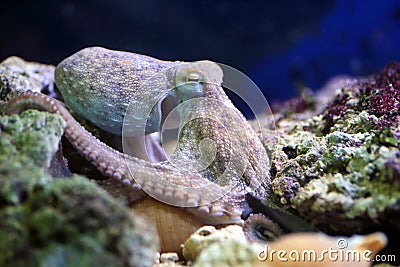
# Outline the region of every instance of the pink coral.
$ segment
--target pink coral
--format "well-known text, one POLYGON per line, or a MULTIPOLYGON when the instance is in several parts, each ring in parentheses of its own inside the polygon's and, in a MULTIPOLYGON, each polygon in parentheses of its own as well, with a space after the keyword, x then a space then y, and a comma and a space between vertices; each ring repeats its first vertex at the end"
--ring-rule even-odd
POLYGON ((371 79, 357 82, 348 88, 344 88, 327 107, 324 113, 325 126, 323 132, 325 134, 329 133, 330 128, 335 124, 335 118, 342 117, 350 108, 358 112, 364 110, 368 111, 371 115, 375 115, 378 119, 378 121, 371 120, 371 123, 378 129, 385 127, 396 127, 400 122, 400 63, 394 62, 387 65, 382 71, 382 72, 371 79), (358 102, 355 105, 354 103, 353 98, 358 102))

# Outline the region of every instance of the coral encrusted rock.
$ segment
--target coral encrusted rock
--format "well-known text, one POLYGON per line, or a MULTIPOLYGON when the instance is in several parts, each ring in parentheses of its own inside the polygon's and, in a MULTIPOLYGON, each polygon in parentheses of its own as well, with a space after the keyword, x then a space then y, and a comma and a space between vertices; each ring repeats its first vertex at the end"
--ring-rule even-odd
POLYGON ((134 216, 119 202, 113 199, 93 182, 79 176, 68 178, 53 178, 48 172, 50 162, 57 150, 63 132, 64 122, 60 116, 43 112, 29 110, 18 115, 0 116, 0 266, 141 266, 152 266, 158 242, 155 229, 141 218, 134 216))
MULTIPOLYGON (((322 107, 296 114, 296 110, 282 114, 276 113, 276 137, 271 146, 271 137, 262 139, 271 156, 271 170, 273 177, 271 198, 265 201, 273 203, 296 214, 320 229, 331 233, 350 234, 394 227, 400 230, 400 75, 400 63, 390 63, 380 74, 368 79, 350 80, 335 93, 328 103, 316 97, 315 102, 322 107)), ((269 130, 271 118, 265 118, 264 127, 269 130)))

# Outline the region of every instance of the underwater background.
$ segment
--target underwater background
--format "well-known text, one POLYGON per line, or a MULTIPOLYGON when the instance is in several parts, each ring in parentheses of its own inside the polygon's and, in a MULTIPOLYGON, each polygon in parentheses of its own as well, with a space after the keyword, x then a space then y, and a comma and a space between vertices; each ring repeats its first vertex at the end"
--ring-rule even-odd
POLYGON ((202 59, 208 59, 234 67, 248 75, 261 88, 269 102, 285 100, 297 94, 301 88, 308 87, 315 90, 323 86, 328 79, 336 75, 362 76, 379 72, 388 62, 400 59, 400 1, 392 0, 378 1, 366 0, 288 1, 233 1, 223 0, 183 1, 179 0, 161 1, 135 1, 121 0, 113 1, 95 0, 81 1, 44 0, 40 1, 0 1, 0 62, 10 55, 17 55, 27 60, 56 64, 64 58, 84 47, 91 46, 103 46, 111 49, 124 50, 145 54, 161 59, 191 61, 202 59))

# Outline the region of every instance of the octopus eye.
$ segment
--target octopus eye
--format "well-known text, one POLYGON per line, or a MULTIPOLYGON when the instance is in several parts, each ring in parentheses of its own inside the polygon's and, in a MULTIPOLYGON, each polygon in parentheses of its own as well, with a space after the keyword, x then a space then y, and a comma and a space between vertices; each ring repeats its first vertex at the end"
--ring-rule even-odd
POLYGON ((202 77, 199 73, 193 72, 192 72, 188 74, 186 78, 187 80, 187 82, 200 82, 202 77))

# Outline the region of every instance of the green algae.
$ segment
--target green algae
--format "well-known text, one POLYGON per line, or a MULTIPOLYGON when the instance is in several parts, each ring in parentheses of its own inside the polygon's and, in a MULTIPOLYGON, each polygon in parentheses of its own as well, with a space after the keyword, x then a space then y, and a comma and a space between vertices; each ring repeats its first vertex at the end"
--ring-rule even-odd
MULTIPOLYGON (((382 227, 393 227, 400 228, 400 130, 398 120, 393 119, 397 113, 395 101, 384 102, 383 96, 388 97, 391 92, 395 98, 399 95, 396 90, 400 90, 400 83, 396 82, 393 86, 379 83, 388 72, 386 69, 374 79, 353 81, 343 88, 326 103, 315 102, 326 106, 317 112, 311 112, 306 116, 294 112, 278 115, 277 134, 273 149, 267 144, 271 152, 271 169, 273 173, 271 196, 269 200, 292 212, 321 229, 329 232, 347 234, 363 232, 382 227), (383 111, 390 111, 389 115, 383 111), (380 89, 383 95, 379 95, 380 89)), ((399 65, 391 65, 387 68, 400 69, 399 65)))
POLYGON ((202 250, 200 254, 193 265, 193 267, 206 267, 211 266, 228 267, 232 266, 245 267, 249 267, 254 266, 255 261, 258 261, 257 256, 262 250, 262 245, 255 243, 249 243, 233 239, 222 242, 216 242, 211 244, 202 250))
POLYGON ((57 179, 50 176, 47 170, 53 157, 58 149, 65 123, 60 116, 33 110, 29 110, 18 115, 0 116, 0 261, 0 266, 151 266, 158 241, 154 233, 155 229, 141 218, 131 216, 130 212, 119 202, 113 199, 93 182, 76 175, 70 178, 57 179))
POLYGON ((9 100, 21 93, 29 91, 36 92, 44 91, 54 96, 54 71, 55 67, 51 65, 47 65, 34 62, 28 62, 16 56, 11 56, 0 63, 0 112, 3 112, 4 106, 9 100))
POLYGON ((50 263, 54 266, 95 266, 99 264, 103 266, 150 266, 156 249, 156 241, 150 233, 155 230, 140 218, 132 218, 122 204, 114 200, 94 183, 84 178, 77 176, 67 179, 53 179, 37 170, 33 169, 14 171, 12 175, 0 179, 0 215, 1 219, 0 224, 0 265, 27 266, 46 266, 50 263))
POLYGON ((39 167, 47 168, 50 166, 50 162, 53 156, 58 149, 58 144, 61 138, 65 124, 64 120, 59 115, 46 113, 33 110, 28 110, 19 115, 4 116, 0 117, 0 127, 2 130, 0 133, 0 161, 9 160, 16 163, 21 162, 25 163, 30 162, 39 167))

